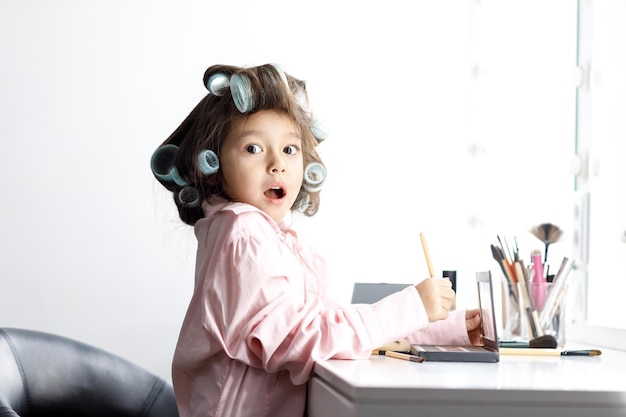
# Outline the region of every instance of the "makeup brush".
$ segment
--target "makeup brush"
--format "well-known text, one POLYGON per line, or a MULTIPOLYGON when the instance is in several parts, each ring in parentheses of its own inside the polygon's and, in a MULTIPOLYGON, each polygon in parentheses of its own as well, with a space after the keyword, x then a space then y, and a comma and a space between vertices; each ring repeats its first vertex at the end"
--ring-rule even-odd
POLYGON ((534 338, 529 341, 500 341, 499 344, 500 347, 511 348, 539 348, 546 349, 550 348, 554 349, 558 347, 558 343, 556 339, 553 335, 544 335, 539 337, 534 338))
POLYGON ((519 355, 542 356, 584 356, 593 357, 600 356, 602 352, 598 349, 580 350, 567 350, 553 349, 531 348, 527 349, 521 348, 500 348, 498 352, 502 355, 519 355))
POLYGON ((562 236, 563 232, 559 227, 551 223, 543 223, 538 225, 531 228, 530 231, 534 236, 544 243, 545 247, 544 258, 544 262, 547 263, 548 249, 550 244, 556 243, 562 236))
POLYGON ((559 345, 556 339, 553 335, 545 335, 529 340, 529 348, 555 348, 559 345))
POLYGON ((500 247, 499 247, 491 243, 491 250, 493 258, 496 260, 502 271, 507 281, 508 285, 509 292, 517 304, 518 301, 517 286, 514 274, 500 247))

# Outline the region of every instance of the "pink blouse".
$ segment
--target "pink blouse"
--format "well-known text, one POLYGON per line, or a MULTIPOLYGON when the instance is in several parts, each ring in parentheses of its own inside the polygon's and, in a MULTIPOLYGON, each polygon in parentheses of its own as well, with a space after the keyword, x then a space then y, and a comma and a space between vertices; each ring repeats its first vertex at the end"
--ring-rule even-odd
POLYGON ((327 290, 329 276, 323 259, 297 238, 293 231, 283 229, 266 214, 252 206, 241 203, 210 205, 205 202, 203 206, 206 217, 196 223, 195 231, 198 242, 195 287, 179 337, 173 361, 173 383, 181 417, 234 416, 298 416, 304 414, 307 380, 315 362, 331 358, 360 359, 369 357, 372 349, 400 338, 423 343, 469 343, 463 311, 453 311, 447 319, 429 324, 425 310, 417 291, 411 286, 372 305, 339 305, 328 297, 327 290))

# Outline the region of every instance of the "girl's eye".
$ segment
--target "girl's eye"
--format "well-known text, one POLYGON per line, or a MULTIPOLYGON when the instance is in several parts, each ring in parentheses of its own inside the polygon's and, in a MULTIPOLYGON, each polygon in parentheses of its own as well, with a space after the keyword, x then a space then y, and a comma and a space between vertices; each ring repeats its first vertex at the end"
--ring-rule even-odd
POLYGON ((249 153, 254 153, 252 154, 260 153, 262 150, 260 146, 255 144, 249 144, 251 145, 247 145, 246 150, 249 153))
POLYGON ((291 155, 295 155, 299 152, 299 148, 298 147, 294 145, 289 145, 291 146, 288 146, 283 149, 284 153, 291 155))

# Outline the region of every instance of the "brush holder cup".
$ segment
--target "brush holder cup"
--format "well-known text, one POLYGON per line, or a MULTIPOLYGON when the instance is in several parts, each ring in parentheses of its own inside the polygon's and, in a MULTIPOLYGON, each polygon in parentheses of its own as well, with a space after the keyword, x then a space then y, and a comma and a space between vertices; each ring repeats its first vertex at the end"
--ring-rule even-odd
MULTIPOLYGON (((522 340, 524 336, 524 330, 521 328, 522 324, 520 318, 520 309, 517 296, 517 291, 514 292, 508 285, 506 278, 503 278, 502 293, 502 300, 501 304, 502 312, 502 332, 501 339, 507 341, 522 340)), ((525 337, 527 338, 527 333, 525 337)))
POLYGON ((503 326, 503 340, 527 342, 542 335, 551 335, 555 337, 559 347, 563 347, 565 343, 565 304, 567 288, 559 288, 560 294, 551 294, 554 288, 552 283, 537 284, 533 283, 524 288, 521 282, 514 287, 503 286, 502 318, 503 326), (556 303, 550 301, 557 298, 556 303))

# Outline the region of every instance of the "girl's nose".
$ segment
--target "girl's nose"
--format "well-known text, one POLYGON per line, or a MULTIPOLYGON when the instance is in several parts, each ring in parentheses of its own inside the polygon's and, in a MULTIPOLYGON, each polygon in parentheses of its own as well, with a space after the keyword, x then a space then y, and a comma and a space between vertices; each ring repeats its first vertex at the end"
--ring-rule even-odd
POLYGON ((272 153, 270 157, 269 163, 268 166, 269 170, 272 174, 285 172, 285 165, 283 159, 281 155, 276 153, 272 153))

